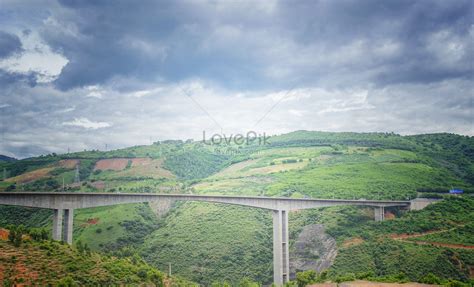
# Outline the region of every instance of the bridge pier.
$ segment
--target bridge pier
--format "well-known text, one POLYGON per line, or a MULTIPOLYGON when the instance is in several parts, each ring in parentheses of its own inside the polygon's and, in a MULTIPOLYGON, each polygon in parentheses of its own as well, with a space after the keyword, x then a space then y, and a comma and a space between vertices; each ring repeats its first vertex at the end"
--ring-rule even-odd
POLYGON ((64 241, 66 242, 70 245, 72 245, 73 241, 73 217, 74 209, 65 209, 64 218, 64 224, 65 222, 64 229, 64 241))
POLYGON ((280 286, 289 281, 288 211, 293 210, 299 210, 324 207, 346 205, 368 206, 374 208, 375 220, 380 221, 384 219, 384 207, 402 206, 406 207, 411 206, 415 209, 425 207, 420 204, 416 205, 409 201, 391 201, 324 199, 312 199, 280 198, 268 197, 199 195, 179 194, 173 194, 97 193, 84 193, 76 192, 72 193, 60 192, 0 192, 0 205, 11 205, 50 209, 54 209, 53 226, 53 240, 63 240, 69 244, 73 244, 73 217, 74 209, 116 205, 119 204, 147 202, 161 200, 195 201, 230 204, 272 210, 273 216, 273 253, 274 283, 280 286))
POLYGON ((382 206, 378 207, 375 207, 374 210, 374 217, 375 221, 383 221, 384 219, 384 207, 382 206))
POLYGON ((53 220, 52 236, 53 240, 57 240, 58 241, 62 240, 62 232, 63 220, 63 216, 64 210, 62 209, 54 209, 53 220))
POLYGON ((274 278, 274 282, 278 287, 289 281, 289 260, 288 219, 288 210, 273 210, 273 258, 274 278))

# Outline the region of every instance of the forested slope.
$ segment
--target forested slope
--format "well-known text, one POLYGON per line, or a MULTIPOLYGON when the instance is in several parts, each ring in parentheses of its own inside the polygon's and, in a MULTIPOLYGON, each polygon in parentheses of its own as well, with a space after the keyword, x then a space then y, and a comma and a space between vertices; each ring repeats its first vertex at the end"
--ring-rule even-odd
MULTIPOLYGON (((20 191, 63 191, 77 192, 142 192, 253 195, 326 198, 371 199, 408 199, 420 196, 440 197, 453 187, 463 189, 468 193, 473 191, 473 138, 450 134, 403 136, 390 133, 334 133, 299 131, 271 137, 268 145, 260 145, 257 140, 248 145, 211 145, 198 142, 166 141, 107 152, 91 151, 61 155, 54 154, 12 162, 0 162, 0 169, 5 168, 8 178, 0 183, 0 190, 11 192, 20 191), (75 182, 77 166, 80 182, 75 182)), ((271 219, 268 212, 239 207, 198 203, 177 204, 165 217, 157 217, 147 204, 117 206, 76 211, 74 237, 95 250, 117 255, 134 253, 139 254, 152 265, 164 268, 171 262, 174 272, 192 280, 206 284, 224 280, 238 284, 244 277, 263 283, 270 283, 272 275, 271 248, 271 219)), ((333 279, 372 271, 371 276, 391 276, 404 270, 399 265, 373 261, 382 246, 386 246, 396 254, 414 254, 419 251, 440 260, 420 265, 419 273, 404 273, 410 280, 418 280, 422 273, 431 272, 442 277, 450 276, 465 281, 465 269, 459 268, 452 274, 437 273, 439 266, 456 257, 467 267, 471 256, 461 252, 453 258, 440 247, 419 246, 414 243, 390 239, 389 233, 406 232, 424 232, 444 226, 454 227, 455 218, 465 218, 473 204, 467 199, 446 201, 451 207, 427 209, 427 213, 409 213, 399 210, 387 211, 400 219, 379 224, 373 222, 373 213, 369 209, 350 207, 305 211, 290 215, 290 241, 294 240, 305 224, 323 223, 328 233, 336 239, 341 250, 330 273, 333 279), (356 237, 363 241, 358 245, 346 245, 356 237), (365 263, 375 267, 369 270, 361 268, 365 263), (347 256, 364 255, 351 261, 347 256)), ((0 225, 23 223, 30 226, 50 226, 50 212, 14 207, 1 207, 0 225)), ((473 231, 467 227, 459 226, 460 231, 452 235, 454 241, 466 241, 473 231)), ((383 260, 396 262, 394 254, 383 260)), ((436 240, 447 241, 448 233, 436 240)))

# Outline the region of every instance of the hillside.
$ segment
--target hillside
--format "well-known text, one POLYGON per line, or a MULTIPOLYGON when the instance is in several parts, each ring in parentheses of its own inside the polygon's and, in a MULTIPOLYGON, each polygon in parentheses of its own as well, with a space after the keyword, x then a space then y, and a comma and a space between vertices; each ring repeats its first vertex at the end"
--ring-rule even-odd
POLYGON ((402 274, 407 280, 419 281, 426 275, 430 273, 442 279, 453 279, 461 281, 468 281, 474 270, 474 245, 472 241, 474 237, 474 229, 472 225, 474 221, 474 200, 471 196, 463 198, 450 198, 432 205, 421 211, 407 213, 399 218, 378 223, 373 222, 349 226, 340 225, 329 229, 328 233, 341 242, 338 256, 334 264, 329 271, 329 275, 335 279, 339 276, 354 277, 370 274, 373 276, 382 277, 396 276, 402 274), (444 234, 442 238, 437 238, 434 234, 444 234), (450 242, 453 246, 442 244, 450 242), (425 244, 417 244, 423 240, 425 244))
MULTIPOLYGON (((269 145, 259 145, 258 140, 248 145, 210 145, 199 142, 166 141, 147 146, 138 146, 108 152, 90 151, 60 155, 55 154, 0 164, 0 168, 5 168, 9 178, 0 183, 1 191, 59 191, 64 189, 68 191, 145 192, 248 195, 354 199, 407 199, 419 196, 441 197, 452 187, 464 189, 466 193, 473 192, 474 156, 474 138, 450 134, 403 136, 390 133, 334 133, 299 131, 272 137, 269 145), (79 182, 75 182, 78 169, 79 182)), ((269 212, 241 207, 198 203, 174 203, 168 212, 158 212, 155 205, 137 204, 79 210, 75 212, 74 240, 88 243, 93 250, 116 254, 130 247, 152 265, 165 270, 170 262, 174 273, 206 285, 223 280, 237 284, 244 277, 263 283, 271 283, 272 269, 271 218, 269 212)), ((471 244, 469 238, 474 235, 470 225, 466 225, 472 218, 473 205, 468 195, 457 199, 450 199, 418 213, 399 210, 388 210, 387 218, 397 218, 381 223, 373 223, 373 212, 369 209, 350 207, 320 209, 290 214, 290 240, 292 245, 305 226, 312 224, 324 224, 327 233, 336 240, 339 252, 328 274, 333 279, 369 273, 376 277, 390 276, 402 272, 411 280, 416 281, 427 272, 441 277, 467 281, 466 271, 472 264, 470 250, 455 250, 453 256, 449 248, 411 243, 421 238, 404 241, 392 239, 392 233, 421 233, 448 227, 454 229, 445 233, 428 235, 423 241, 449 242, 471 244), (436 262, 419 260, 413 263, 420 266, 418 273, 406 273, 400 265, 401 259, 392 254, 406 254, 407 258, 418 252, 436 262), (442 266, 453 261, 460 262, 451 273, 442 273, 442 266), (385 247, 394 251, 378 262, 373 261, 385 247), (349 242, 360 242, 356 246, 349 242)), ((0 226, 22 223, 29 226, 50 226, 50 212, 18 207, 0 207, 0 226)))
POLYGON ((23 239, 23 243, 18 246, 5 240, 9 231, 2 229, 0 233, 4 236, 0 240, 0 280, 4 286, 32 286, 36 285, 43 286, 83 286, 126 285, 169 286, 196 286, 182 279, 170 278, 163 273, 147 264, 140 257, 119 258, 101 255, 86 249, 74 248, 55 241, 23 239))

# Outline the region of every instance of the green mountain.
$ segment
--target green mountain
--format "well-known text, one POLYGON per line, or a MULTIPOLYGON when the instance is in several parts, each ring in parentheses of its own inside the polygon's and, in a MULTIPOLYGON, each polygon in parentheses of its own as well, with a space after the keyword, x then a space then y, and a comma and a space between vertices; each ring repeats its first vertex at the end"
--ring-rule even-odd
MULTIPOLYGON (((360 199, 410 199, 421 196, 447 199, 418 213, 395 209, 387 209, 387 218, 396 218, 382 223, 373 223, 373 214, 370 209, 351 207, 318 209, 290 214, 290 253, 294 254, 297 239, 306 226, 323 223, 328 235, 335 239, 338 253, 327 275, 334 280, 345 278, 398 278, 419 281, 430 273, 440 278, 467 282, 472 265, 472 249, 430 244, 435 243, 474 245, 468 240, 474 235, 472 225, 474 206, 470 195, 474 190, 474 138, 452 134, 439 134, 404 136, 391 133, 337 133, 298 131, 271 137, 266 144, 259 139, 240 145, 235 143, 215 145, 209 142, 167 141, 106 152, 88 151, 59 155, 54 154, 12 162, 0 162, 0 168, 6 170, 8 178, 0 183, 0 191, 23 191, 146 192, 244 195, 360 199), (466 195, 453 198, 446 194, 450 188, 464 189, 466 195), (416 271, 407 271, 402 263, 420 253, 420 259, 409 261, 416 271), (403 233, 421 233, 417 238, 392 239, 403 233)), ((133 250, 150 264, 164 271, 171 264, 174 273, 205 285, 225 281, 237 284, 244 278, 267 284, 272 281, 272 265, 271 218, 269 212, 249 208, 214 204, 177 202, 170 205, 137 204, 78 210, 75 217, 74 240, 86 243, 94 250, 120 256, 126 250, 133 250)), ((49 227, 51 212, 17 207, 1 207, 0 212, 0 226, 10 223, 49 227)), ((308 249, 308 257, 319 260, 312 250, 308 249)))

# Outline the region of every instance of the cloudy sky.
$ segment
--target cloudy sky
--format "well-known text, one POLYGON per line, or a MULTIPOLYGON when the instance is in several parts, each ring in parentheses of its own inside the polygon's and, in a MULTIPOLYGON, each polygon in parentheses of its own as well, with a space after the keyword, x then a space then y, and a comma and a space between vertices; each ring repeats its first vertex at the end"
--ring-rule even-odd
POLYGON ((330 131, 379 131, 405 134, 443 132, 473 135, 473 98, 474 26, 472 1, 377 1, 273 1, 215 1, 82 1, 64 0, 56 1, 0 0, 0 110, 1 138, 0 153, 21 158, 53 152, 60 153, 90 149, 116 148, 166 139, 201 139, 203 132, 232 134, 253 131, 269 134, 278 134, 300 129, 330 131))

